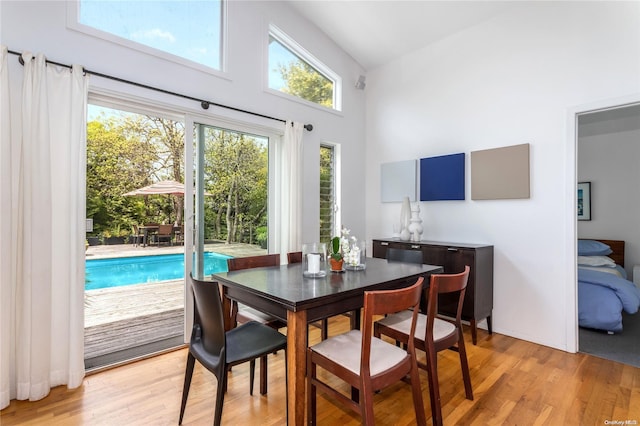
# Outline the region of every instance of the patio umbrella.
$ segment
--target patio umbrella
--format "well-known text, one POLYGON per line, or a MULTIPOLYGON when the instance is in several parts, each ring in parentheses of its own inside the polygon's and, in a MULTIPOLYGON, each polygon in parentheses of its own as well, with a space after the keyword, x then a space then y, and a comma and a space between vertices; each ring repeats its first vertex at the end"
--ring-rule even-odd
MULTIPOLYGON (((185 188, 184 184, 173 180, 163 180, 144 187, 139 188, 122 195, 127 196, 135 196, 158 195, 175 195, 184 196, 185 188)), ((205 192, 204 196, 212 194, 205 192)))
MULTIPOLYGON (((184 196, 185 188, 184 184, 176 181, 168 180, 160 181, 144 187, 136 189, 126 193, 122 195, 127 196, 135 196, 158 195, 175 195, 184 196)), ((175 218, 178 220, 180 218, 175 218)))
POLYGON ((162 194, 177 195, 184 195, 185 189, 184 184, 182 183, 170 180, 165 180, 140 188, 133 190, 122 195, 127 196, 133 196, 156 195, 162 194))

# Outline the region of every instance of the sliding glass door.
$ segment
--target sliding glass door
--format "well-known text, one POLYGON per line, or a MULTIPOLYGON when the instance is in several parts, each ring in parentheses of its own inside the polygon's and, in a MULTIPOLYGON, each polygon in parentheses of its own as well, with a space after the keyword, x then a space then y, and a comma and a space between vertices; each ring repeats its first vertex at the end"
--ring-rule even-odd
POLYGON ((86 241, 85 326, 85 368, 91 370, 183 344, 184 320, 184 249, 182 245, 185 124, 181 117, 136 108, 122 103, 94 99, 88 108, 87 131, 86 209, 87 225, 86 241), (137 190, 164 181, 175 181, 177 186, 147 194, 137 190), (158 237, 158 231, 163 223, 170 230, 163 240, 158 237))
POLYGON ((195 236, 194 245, 194 276, 202 277, 214 272, 210 266, 212 254, 219 254, 230 257, 241 257, 267 253, 273 244, 270 240, 272 234, 271 225, 270 168, 271 170, 270 151, 272 136, 207 124, 195 123, 194 128, 194 174, 195 188, 194 221, 195 236))

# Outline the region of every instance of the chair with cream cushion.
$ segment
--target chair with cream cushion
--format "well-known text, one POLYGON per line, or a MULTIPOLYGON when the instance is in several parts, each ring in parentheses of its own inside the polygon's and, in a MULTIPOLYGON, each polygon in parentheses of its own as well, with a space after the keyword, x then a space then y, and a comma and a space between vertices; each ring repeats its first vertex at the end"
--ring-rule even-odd
POLYGON ((462 309, 470 268, 466 265, 464 271, 457 274, 431 274, 427 303, 427 314, 419 314, 414 333, 410 333, 414 312, 405 311, 390 315, 376 322, 374 326, 374 335, 378 337, 385 335, 403 343, 414 341, 416 348, 426 352, 427 364, 417 363, 420 367, 426 369, 428 374, 433 425, 442 425, 442 414, 437 369, 437 352, 451 348, 459 353, 466 398, 473 401, 473 395, 461 321, 462 309), (450 321, 436 317, 438 309, 438 294, 451 293, 457 296, 457 311, 456 318, 450 321), (408 340, 412 334, 414 339, 408 340))
POLYGON ((316 424, 316 390, 327 393, 362 415, 362 424, 374 425, 373 393, 397 382, 410 375, 417 424, 425 425, 426 421, 413 340, 408 343, 406 350, 378 338, 372 336, 374 316, 411 309, 413 313, 409 328, 412 333, 415 329, 424 278, 420 277, 412 286, 397 290, 364 292, 364 310, 362 330, 353 330, 327 339, 307 349, 307 414, 308 424, 316 424), (317 372, 318 366, 337 377, 359 391, 359 402, 356 402, 318 377, 317 372))

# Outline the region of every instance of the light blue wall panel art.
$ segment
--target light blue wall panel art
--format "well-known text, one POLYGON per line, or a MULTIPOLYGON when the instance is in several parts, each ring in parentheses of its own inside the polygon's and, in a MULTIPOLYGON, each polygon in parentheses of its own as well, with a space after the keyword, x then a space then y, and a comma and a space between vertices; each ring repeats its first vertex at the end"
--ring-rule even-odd
POLYGON ((381 202, 402 202, 405 197, 409 197, 412 202, 416 201, 417 175, 417 160, 408 160, 399 162, 385 163, 381 164, 381 202))

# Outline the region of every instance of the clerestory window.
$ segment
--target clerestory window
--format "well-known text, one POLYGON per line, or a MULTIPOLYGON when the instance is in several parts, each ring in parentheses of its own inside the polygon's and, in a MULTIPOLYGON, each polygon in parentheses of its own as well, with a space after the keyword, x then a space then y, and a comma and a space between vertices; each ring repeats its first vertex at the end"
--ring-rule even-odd
POLYGON ((338 110, 341 110, 340 99, 341 80, 338 75, 315 58, 292 39, 276 27, 271 26, 269 31, 268 70, 268 88, 291 95, 322 106, 338 110))
POLYGON ((194 62, 207 68, 221 71, 223 67, 223 16, 224 0, 181 1, 169 0, 127 1, 77 0, 77 2, 69 2, 69 26, 74 29, 139 50, 189 65, 194 62))

